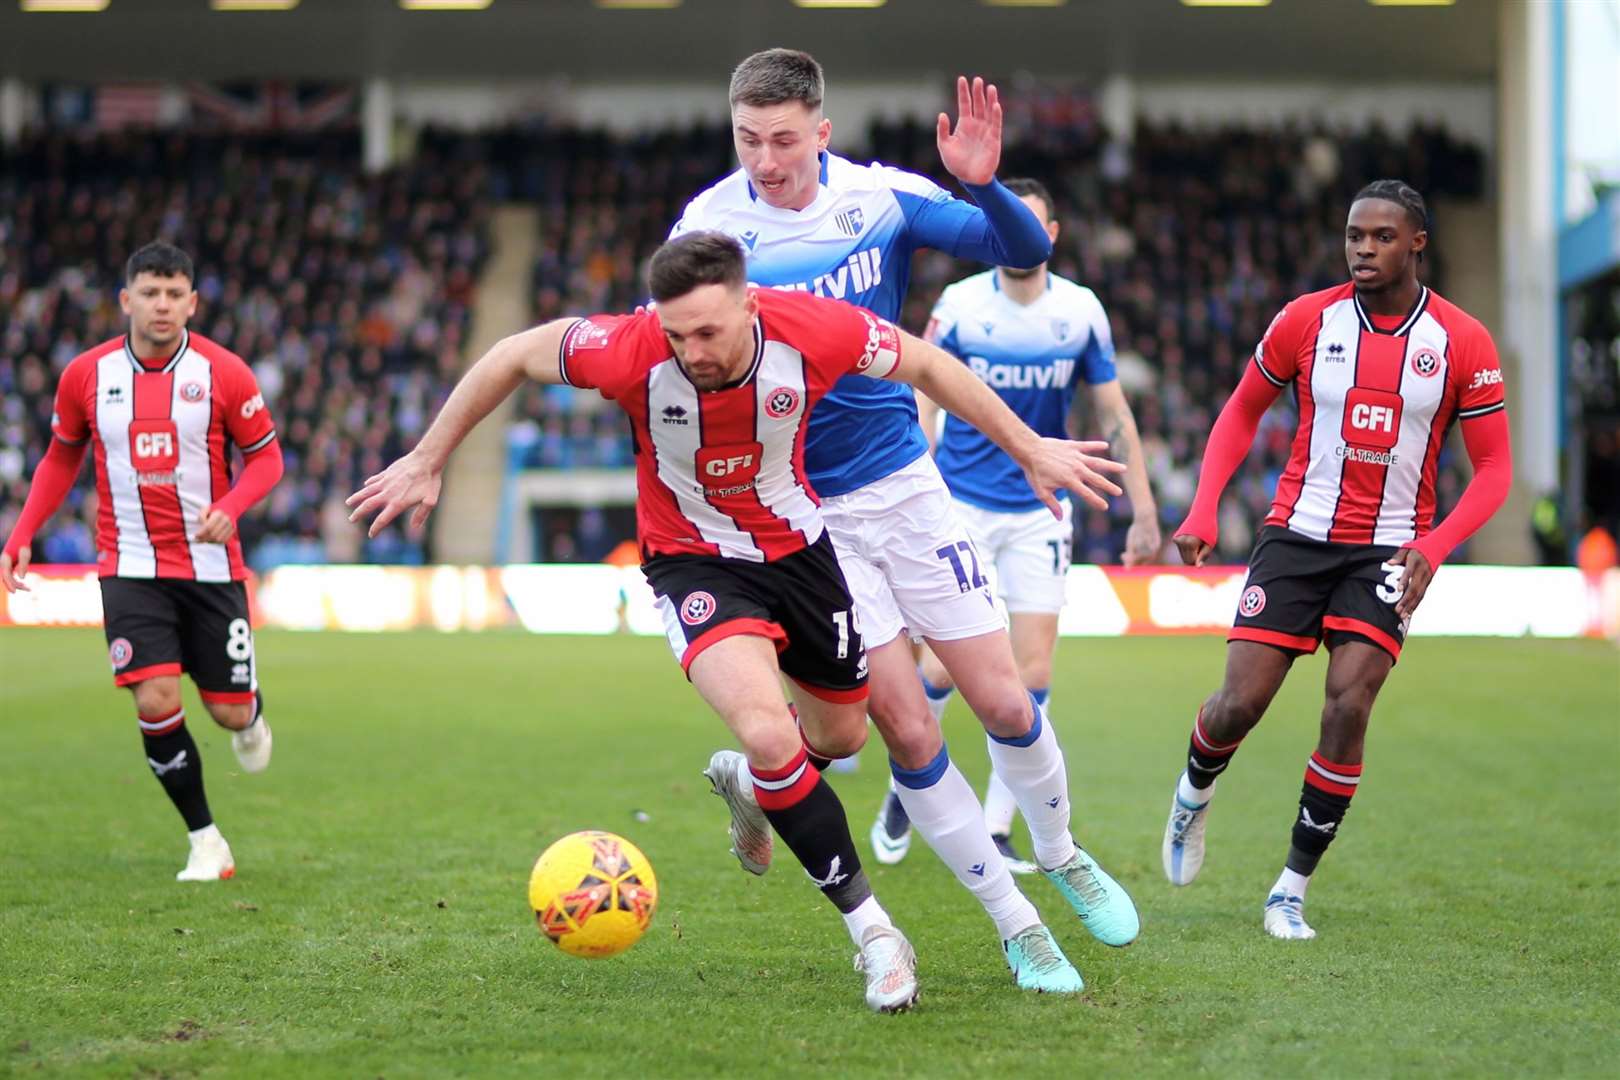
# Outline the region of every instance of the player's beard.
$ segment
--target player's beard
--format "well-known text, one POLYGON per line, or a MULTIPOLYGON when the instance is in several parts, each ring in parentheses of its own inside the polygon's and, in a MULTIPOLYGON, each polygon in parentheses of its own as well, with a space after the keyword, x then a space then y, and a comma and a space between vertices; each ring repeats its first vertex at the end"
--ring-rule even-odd
POLYGON ((1008 278, 1012 280, 1027 280, 1045 271, 1045 265, 1036 267, 1023 269, 1008 267, 1001 267, 1001 272, 1008 278))
POLYGON ((712 368, 700 373, 682 364, 683 370, 689 380, 699 391, 710 392, 722 389, 740 379, 746 372, 747 368, 735 363, 723 368, 712 368))

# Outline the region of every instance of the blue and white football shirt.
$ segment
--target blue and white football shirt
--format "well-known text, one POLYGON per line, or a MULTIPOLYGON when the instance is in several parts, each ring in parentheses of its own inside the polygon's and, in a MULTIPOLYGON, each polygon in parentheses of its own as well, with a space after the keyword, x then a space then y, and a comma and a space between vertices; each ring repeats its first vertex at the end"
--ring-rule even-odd
MULTIPOLYGON (((913 251, 924 246, 999 264, 1034 265, 1049 254, 1049 244, 1034 215, 997 184, 993 195, 1011 200, 1016 235, 998 237, 984 209, 955 197, 925 177, 881 164, 861 165, 823 151, 820 191, 804 210, 777 209, 759 197, 741 168, 691 200, 670 235, 699 230, 718 230, 738 238, 748 254, 750 279, 759 285, 806 291, 860 305, 887 319, 898 320, 907 287, 913 251)), ((844 495, 892 473, 926 453, 927 443, 918 425, 913 391, 908 385, 846 375, 811 414, 805 445, 806 470, 818 495, 844 495)), ((976 199, 990 189, 972 189, 976 199)))
MULTIPOLYGON (((988 271, 952 284, 940 295, 929 324, 928 338, 956 356, 993 389, 1019 417, 1041 436, 1067 438, 1066 421, 1080 381, 1095 386, 1116 379, 1113 341, 1104 308, 1092 290, 1048 272, 1046 290, 1030 305, 1019 305, 1001 290, 996 271, 988 271)), ((1020 469, 1007 454, 970 425, 948 414, 935 459, 954 497, 984 509, 1005 512, 1022 512, 1042 507, 1020 469)))

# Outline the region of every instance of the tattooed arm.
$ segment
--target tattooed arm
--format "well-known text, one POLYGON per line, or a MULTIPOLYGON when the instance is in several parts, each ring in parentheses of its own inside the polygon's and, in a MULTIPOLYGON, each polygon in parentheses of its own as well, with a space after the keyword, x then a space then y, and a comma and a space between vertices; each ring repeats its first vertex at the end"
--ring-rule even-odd
POLYGON ((1121 557, 1123 564, 1129 566, 1158 562, 1162 541, 1156 505, 1149 480, 1141 440, 1133 414, 1120 382, 1116 379, 1091 386, 1092 402, 1102 437, 1108 444, 1113 460, 1126 464, 1126 471, 1121 482, 1132 506, 1133 522, 1127 533, 1126 548, 1121 557))

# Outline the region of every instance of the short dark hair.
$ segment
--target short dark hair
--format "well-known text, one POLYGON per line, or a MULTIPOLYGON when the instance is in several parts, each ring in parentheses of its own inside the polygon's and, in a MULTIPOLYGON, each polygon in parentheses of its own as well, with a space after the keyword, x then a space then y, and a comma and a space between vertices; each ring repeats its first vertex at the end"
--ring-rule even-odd
POLYGON ((729 235, 716 231, 698 231, 683 235, 666 243, 655 252, 650 261, 647 273, 649 292, 655 302, 665 302, 681 297, 704 285, 720 284, 739 288, 747 283, 746 260, 741 244, 729 235))
POLYGON ((193 261, 187 253, 175 245, 162 241, 153 241, 136 250, 125 263, 125 285, 131 285, 139 274, 150 273, 162 277, 183 276, 190 282, 195 282, 195 277, 193 261))
POLYGON ((758 52, 744 59, 733 72, 730 85, 730 104, 763 107, 796 101, 813 110, 821 107, 824 97, 824 77, 821 65, 808 53, 784 48, 774 48, 758 52))
POLYGON ((1049 189, 1037 179, 1024 177, 1018 177, 1005 180, 1003 185, 1017 197, 1032 196, 1038 198, 1045 203, 1049 220, 1057 217, 1055 201, 1049 189))
POLYGON ((1379 199, 1399 205, 1407 214, 1417 230, 1422 231, 1428 228, 1429 218, 1425 200, 1415 188, 1398 179, 1381 179, 1368 184, 1356 193, 1352 202, 1368 199, 1379 199))

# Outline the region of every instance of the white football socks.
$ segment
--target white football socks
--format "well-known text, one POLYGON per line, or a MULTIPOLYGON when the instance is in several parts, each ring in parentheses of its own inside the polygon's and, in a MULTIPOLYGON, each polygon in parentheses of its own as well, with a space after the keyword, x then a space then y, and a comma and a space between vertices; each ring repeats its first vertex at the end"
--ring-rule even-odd
POLYGON ((197 830, 188 830, 188 837, 194 846, 199 843, 214 841, 222 841, 223 838, 215 823, 211 823, 197 830))
POLYGON ((1069 831, 1070 809, 1065 762, 1054 732, 1033 697, 1034 723, 1027 735, 1015 740, 1005 740, 986 734, 992 769, 1012 792, 1029 828, 1036 861, 1043 869, 1057 869, 1075 857, 1076 846, 1069 831))
POLYGON ((993 769, 987 784, 984 801, 984 816, 987 829, 991 835, 1009 835, 1017 809, 1017 802, 1012 792, 993 769))
POLYGON ((1285 867, 1271 890, 1272 894, 1281 893, 1288 896, 1304 899, 1310 878, 1309 875, 1302 875, 1285 867))
POLYGON ((1019 890, 984 825, 981 809, 972 788, 942 748, 936 760, 920 770, 897 770, 896 791, 916 830, 972 894, 979 900, 1004 940, 1041 922, 1037 910, 1019 890))
POLYGON ((1179 779, 1177 789, 1177 797, 1185 807, 1195 809, 1204 805, 1212 798, 1214 782, 1209 787, 1201 789, 1193 786, 1185 770, 1179 779))
POLYGON ((880 905, 875 896, 869 896, 853 910, 842 915, 849 933, 857 948, 861 946, 864 935, 869 929, 875 926, 893 927, 893 923, 885 909, 880 905))

